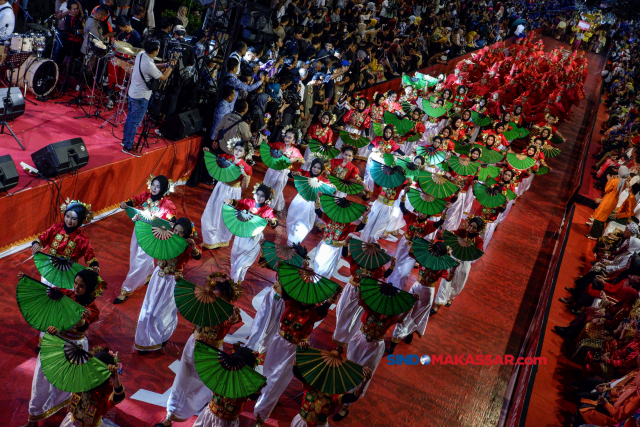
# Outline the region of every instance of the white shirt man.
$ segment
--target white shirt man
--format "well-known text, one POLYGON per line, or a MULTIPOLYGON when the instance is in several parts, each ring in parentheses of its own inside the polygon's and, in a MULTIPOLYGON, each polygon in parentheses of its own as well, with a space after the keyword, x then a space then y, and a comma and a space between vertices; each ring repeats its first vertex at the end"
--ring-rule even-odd
POLYGON ((9 4, 7 0, 0 0, 0 38, 5 39, 13 33, 15 25, 15 16, 12 9, 11 4, 9 4))

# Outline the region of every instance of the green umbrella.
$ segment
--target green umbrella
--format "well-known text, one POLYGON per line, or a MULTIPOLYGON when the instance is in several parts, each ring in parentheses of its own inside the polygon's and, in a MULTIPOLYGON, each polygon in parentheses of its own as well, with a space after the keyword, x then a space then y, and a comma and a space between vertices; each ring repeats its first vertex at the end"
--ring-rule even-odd
POLYGON ((284 154, 282 150, 273 148, 267 143, 262 143, 260 146, 260 154, 262 159, 266 166, 272 169, 277 170, 282 170, 287 169, 291 166, 291 162, 284 154))
POLYGON ((427 193, 422 192, 416 189, 412 188, 408 192, 407 196, 414 209, 423 214, 431 216, 443 212, 446 206, 446 201, 442 199, 438 199, 427 193))
POLYGON ((187 320, 195 325, 206 327, 216 326, 221 324, 233 315, 233 305, 222 299, 215 296, 212 285, 199 286, 180 277, 176 283, 174 291, 174 298, 179 313, 187 320))
POLYGON ((416 301, 412 294, 399 289, 388 283, 380 282, 374 279, 368 278, 363 278, 360 283, 360 294, 366 305, 377 313, 389 316, 399 315, 412 308, 416 301))
POLYGON ((423 191, 437 198, 445 198, 450 196, 459 190, 457 186, 448 180, 444 175, 436 174, 424 171, 418 175, 418 182, 423 191))
POLYGON ((436 255, 433 250, 434 244, 423 239, 414 239, 412 246, 414 257, 419 264, 431 270, 437 271, 450 269, 460 264, 448 254, 442 255, 436 255))
POLYGON ((145 253, 154 258, 160 260, 167 260, 175 258, 182 254, 188 245, 185 239, 169 230, 162 228, 153 226, 153 225, 144 221, 136 221, 135 228, 135 232, 138 243, 145 253))
POLYGON ((229 160, 215 155, 209 151, 205 151, 204 154, 205 165, 210 175, 216 180, 224 183, 228 183, 237 180, 241 175, 240 167, 239 167, 229 160))
POLYGON ((351 256, 358 265, 364 268, 371 270, 381 267, 389 262, 392 258, 377 244, 364 242, 355 238, 351 238, 349 242, 349 250, 351 256))
POLYGON ((358 203, 352 202, 344 198, 328 196, 323 194, 320 198, 321 205, 324 212, 328 217, 334 221, 341 223, 348 224, 360 218, 366 210, 366 206, 358 203))
POLYGON ((304 304, 316 304, 320 302, 325 301, 335 294, 340 287, 338 284, 317 274, 311 270, 304 268, 298 268, 288 264, 280 264, 278 271, 278 277, 282 287, 287 294, 295 300, 304 304))
POLYGON ((484 253, 483 251, 476 247, 474 243, 466 238, 457 236, 453 233, 445 230, 443 237, 444 242, 447 247, 451 248, 453 257, 461 261, 474 261, 480 258, 484 253))
POLYGON ((225 224, 229 231, 235 236, 242 237, 251 238, 261 233, 267 225, 267 220, 257 215, 255 215, 245 211, 236 209, 235 207, 224 204, 222 208, 222 217, 225 224))
POLYGON ((335 188, 328 184, 320 180, 316 177, 294 176, 294 184, 299 194, 306 200, 315 202, 318 193, 329 194, 335 193, 335 188))
POLYGON ((346 360, 346 352, 339 353, 335 350, 331 351, 320 350, 311 347, 304 349, 297 347, 295 363, 307 383, 315 389, 327 394, 334 395, 344 394, 355 388, 361 383, 364 378, 362 366, 350 361, 346 360))
POLYGON ((48 281, 58 287, 68 289, 73 289, 73 286, 77 273, 87 268, 68 259, 39 252, 34 255, 34 262, 41 275, 48 281))

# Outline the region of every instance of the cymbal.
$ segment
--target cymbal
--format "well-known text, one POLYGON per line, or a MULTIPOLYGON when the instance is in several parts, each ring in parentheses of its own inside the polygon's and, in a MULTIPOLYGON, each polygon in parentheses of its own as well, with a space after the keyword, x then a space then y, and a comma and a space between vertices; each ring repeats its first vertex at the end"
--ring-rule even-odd
POLYGON ((33 23, 28 23, 27 25, 28 27, 38 31, 46 32, 49 31, 49 30, 50 29, 45 26, 39 24, 33 23))
POLYGON ((139 48, 133 47, 132 50, 136 56, 141 52, 145 50, 143 48, 139 48))
POLYGON ((131 49, 134 47, 130 44, 126 42, 122 41, 115 40, 114 42, 115 46, 119 48, 121 47, 125 47, 131 49))
POLYGON ((122 46, 118 46, 116 49, 116 52, 129 55, 133 55, 132 56, 136 54, 133 47, 129 48, 129 47, 122 46))

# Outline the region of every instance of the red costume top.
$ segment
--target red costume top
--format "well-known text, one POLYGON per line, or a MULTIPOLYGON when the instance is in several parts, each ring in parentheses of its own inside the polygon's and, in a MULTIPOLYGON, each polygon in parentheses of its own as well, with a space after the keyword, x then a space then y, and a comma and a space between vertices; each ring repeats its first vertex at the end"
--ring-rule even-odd
POLYGON ((371 114, 370 116, 371 122, 377 123, 381 123, 383 120, 383 118, 385 110, 384 104, 381 106, 375 105, 371 106, 371 114))
MULTIPOLYGON (((327 183, 330 181, 322 174, 319 175, 314 177, 317 178, 319 181, 327 183)), ((300 171, 300 175, 306 177, 311 178, 311 172, 309 171, 300 171)))
POLYGON ((306 422, 307 426, 312 427, 318 425, 324 425, 328 423, 329 415, 343 403, 342 398, 345 394, 338 394, 330 395, 317 390, 303 382, 304 393, 300 412, 300 417, 306 422))
POLYGON ((436 283, 440 281, 441 278, 446 277, 446 280, 450 281, 452 275, 448 274, 448 270, 441 270, 437 271, 429 269, 421 265, 419 267, 419 278, 418 282, 423 286, 430 287, 434 287, 436 283))
POLYGON ((240 210, 246 210, 255 215, 257 215, 265 219, 275 219, 275 215, 272 209, 266 203, 260 207, 256 207, 256 201, 253 199, 239 199, 236 204, 235 207, 240 210))
POLYGON ((359 265, 353 258, 350 253, 346 258, 346 260, 350 267, 351 278, 349 284, 356 286, 360 283, 361 279, 366 277, 371 278, 378 280, 384 278, 386 268, 382 266, 372 270, 367 269, 359 265))
POLYGON ((343 117, 344 122, 349 125, 354 127, 360 130, 367 129, 371 127, 371 118, 369 114, 369 108, 365 108, 362 112, 356 109, 352 109, 347 112, 343 117))
POLYGON ((481 82, 477 82, 479 83, 472 84, 469 92, 469 96, 473 98, 478 97, 484 97, 493 90, 492 89, 488 84, 481 84, 481 82))
POLYGON ((353 223, 345 224, 334 221, 323 212, 321 219, 326 225, 323 231, 323 240, 328 245, 336 247, 342 247, 345 239, 350 233, 354 232, 357 226, 353 223))
MULTIPOLYGON (((96 304, 94 299, 93 301, 84 307, 90 311, 90 314, 88 318, 84 318, 85 323, 81 326, 74 326, 64 331, 60 331, 60 334, 72 340, 79 340, 85 337, 86 332, 91 324, 95 322, 99 319, 100 311, 96 304)), ((78 297, 72 289, 55 288, 63 294, 82 305, 77 299, 78 297)))
POLYGON ((482 238, 479 234, 472 238, 468 237, 468 233, 466 229, 460 228, 452 232, 457 236, 460 237, 465 238, 471 241, 478 249, 483 250, 484 242, 482 238))
POLYGON ((94 427, 101 424, 103 416, 113 407, 124 400, 125 396, 124 392, 115 395, 114 387, 108 383, 107 384, 86 392, 80 393, 74 393, 71 397, 68 409, 72 416, 73 426, 89 427, 88 426, 94 427))
POLYGON ((382 136, 378 136, 371 141, 375 148, 376 148, 382 153, 389 153, 394 152, 401 148, 393 139, 385 140, 382 136))
POLYGON ((293 163, 304 163, 304 158, 298 148, 292 145, 287 148, 285 142, 277 142, 269 144, 270 147, 274 149, 281 150, 284 155, 293 163))
POLYGON ((346 180, 352 180, 359 176, 359 170, 352 162, 348 162, 346 166, 343 166, 343 159, 331 159, 330 173, 339 178, 346 180))
POLYGON ((194 338, 198 341, 202 341, 221 349, 224 339, 234 325, 242 322, 241 316, 238 312, 234 311, 233 315, 227 320, 218 325, 203 327, 196 324, 193 329, 194 338))
POLYGON ((224 153, 220 156, 232 162, 239 167, 244 169, 244 170, 247 175, 246 179, 242 174, 235 180, 224 184, 233 187, 240 187, 243 182, 243 178, 246 182, 246 186, 248 186, 250 179, 252 175, 252 168, 244 159, 236 160, 234 156, 229 155, 224 153))
POLYGON ((232 421, 238 418, 243 411, 246 403, 249 399, 249 397, 237 398, 236 399, 223 397, 213 393, 212 399, 209 405, 209 409, 213 415, 222 420, 228 421, 232 421))
POLYGON ((423 221, 419 221, 417 214, 409 212, 403 216, 403 220, 404 219, 407 225, 407 231, 404 237, 408 242, 412 242, 416 238, 423 238, 432 233, 436 231, 435 222, 427 220, 423 221))
POLYGON ((320 123, 314 123, 309 129, 307 134, 310 138, 315 139, 325 144, 333 144, 333 132, 329 125, 324 126, 320 123))
POLYGON ((181 255, 175 258, 167 260, 158 260, 157 264, 160 269, 158 274, 161 278, 165 275, 175 275, 176 280, 182 277, 182 273, 187 263, 192 259, 200 260, 201 256, 201 250, 197 245, 194 252, 187 246, 181 255))
POLYGON ((387 188, 376 185, 375 186, 380 188, 380 191, 377 200, 386 205, 392 206, 394 203, 400 196, 402 188, 410 181, 405 180, 404 183, 394 188, 387 188))
POLYGON ((164 197, 156 201, 151 200, 151 193, 147 191, 129 199, 136 208, 149 212, 154 216, 169 221, 176 218, 177 210, 173 202, 164 197))
POLYGON ((280 330, 279 332, 281 337, 295 345, 302 341, 307 341, 314 327, 315 323, 325 318, 329 311, 323 311, 323 314, 318 314, 318 305, 312 305, 307 308, 303 308, 301 304, 288 298, 285 302, 285 310, 281 318, 280 330))
POLYGON ((377 313, 369 308, 359 301, 360 305, 364 308, 364 312, 361 318, 362 325, 360 329, 365 336, 368 342, 384 340, 386 334, 389 328, 397 323, 398 316, 389 316, 377 313))
POLYGON ((80 227, 68 235, 62 222, 54 225, 38 236, 36 240, 42 248, 50 247, 48 254, 69 259, 77 263, 80 258, 84 258, 85 262, 88 266, 98 265, 98 261, 94 253, 90 240, 80 227))

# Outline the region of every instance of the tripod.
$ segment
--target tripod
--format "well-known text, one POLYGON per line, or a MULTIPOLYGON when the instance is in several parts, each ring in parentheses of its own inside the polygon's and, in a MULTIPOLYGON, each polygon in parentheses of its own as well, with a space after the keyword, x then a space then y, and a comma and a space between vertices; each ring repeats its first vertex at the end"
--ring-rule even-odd
MULTIPOLYGON (((4 119, 8 116, 12 116, 14 104, 11 95, 11 90, 13 86, 13 74, 27 59, 32 54, 29 52, 22 52, 6 56, 4 64, 8 67, 10 71, 9 86, 7 90, 6 98, 3 99, 4 109, 4 114, 0 118, 0 119, 4 119)), ((10 133, 24 152, 26 150, 17 137, 9 125, 6 120, 0 120, 0 134, 4 134, 5 126, 9 131, 10 133)))
POLYGON ((101 61, 105 60, 110 56, 108 55, 102 58, 98 58, 95 71, 91 93, 91 100, 88 107, 89 111, 88 113, 81 105, 80 107, 86 115, 73 117, 75 118, 73 119, 92 118, 101 119, 109 122, 109 120, 105 120, 100 114, 100 105, 96 104, 94 113, 90 113, 92 107, 96 98, 95 93, 98 80, 102 81, 103 76, 105 71, 107 67, 100 67, 101 61))
MULTIPOLYGON (((86 100, 90 98, 84 95, 85 86, 85 82, 84 75, 85 70, 89 69, 89 63, 92 56, 94 56, 93 52, 89 51, 85 56, 80 74, 80 81, 78 87, 78 94, 74 97, 67 101, 60 101, 55 104, 64 104, 68 107, 72 105, 72 104, 82 109, 86 113, 82 105, 88 105, 86 100)), ((65 79, 65 85, 68 83, 65 79)))

